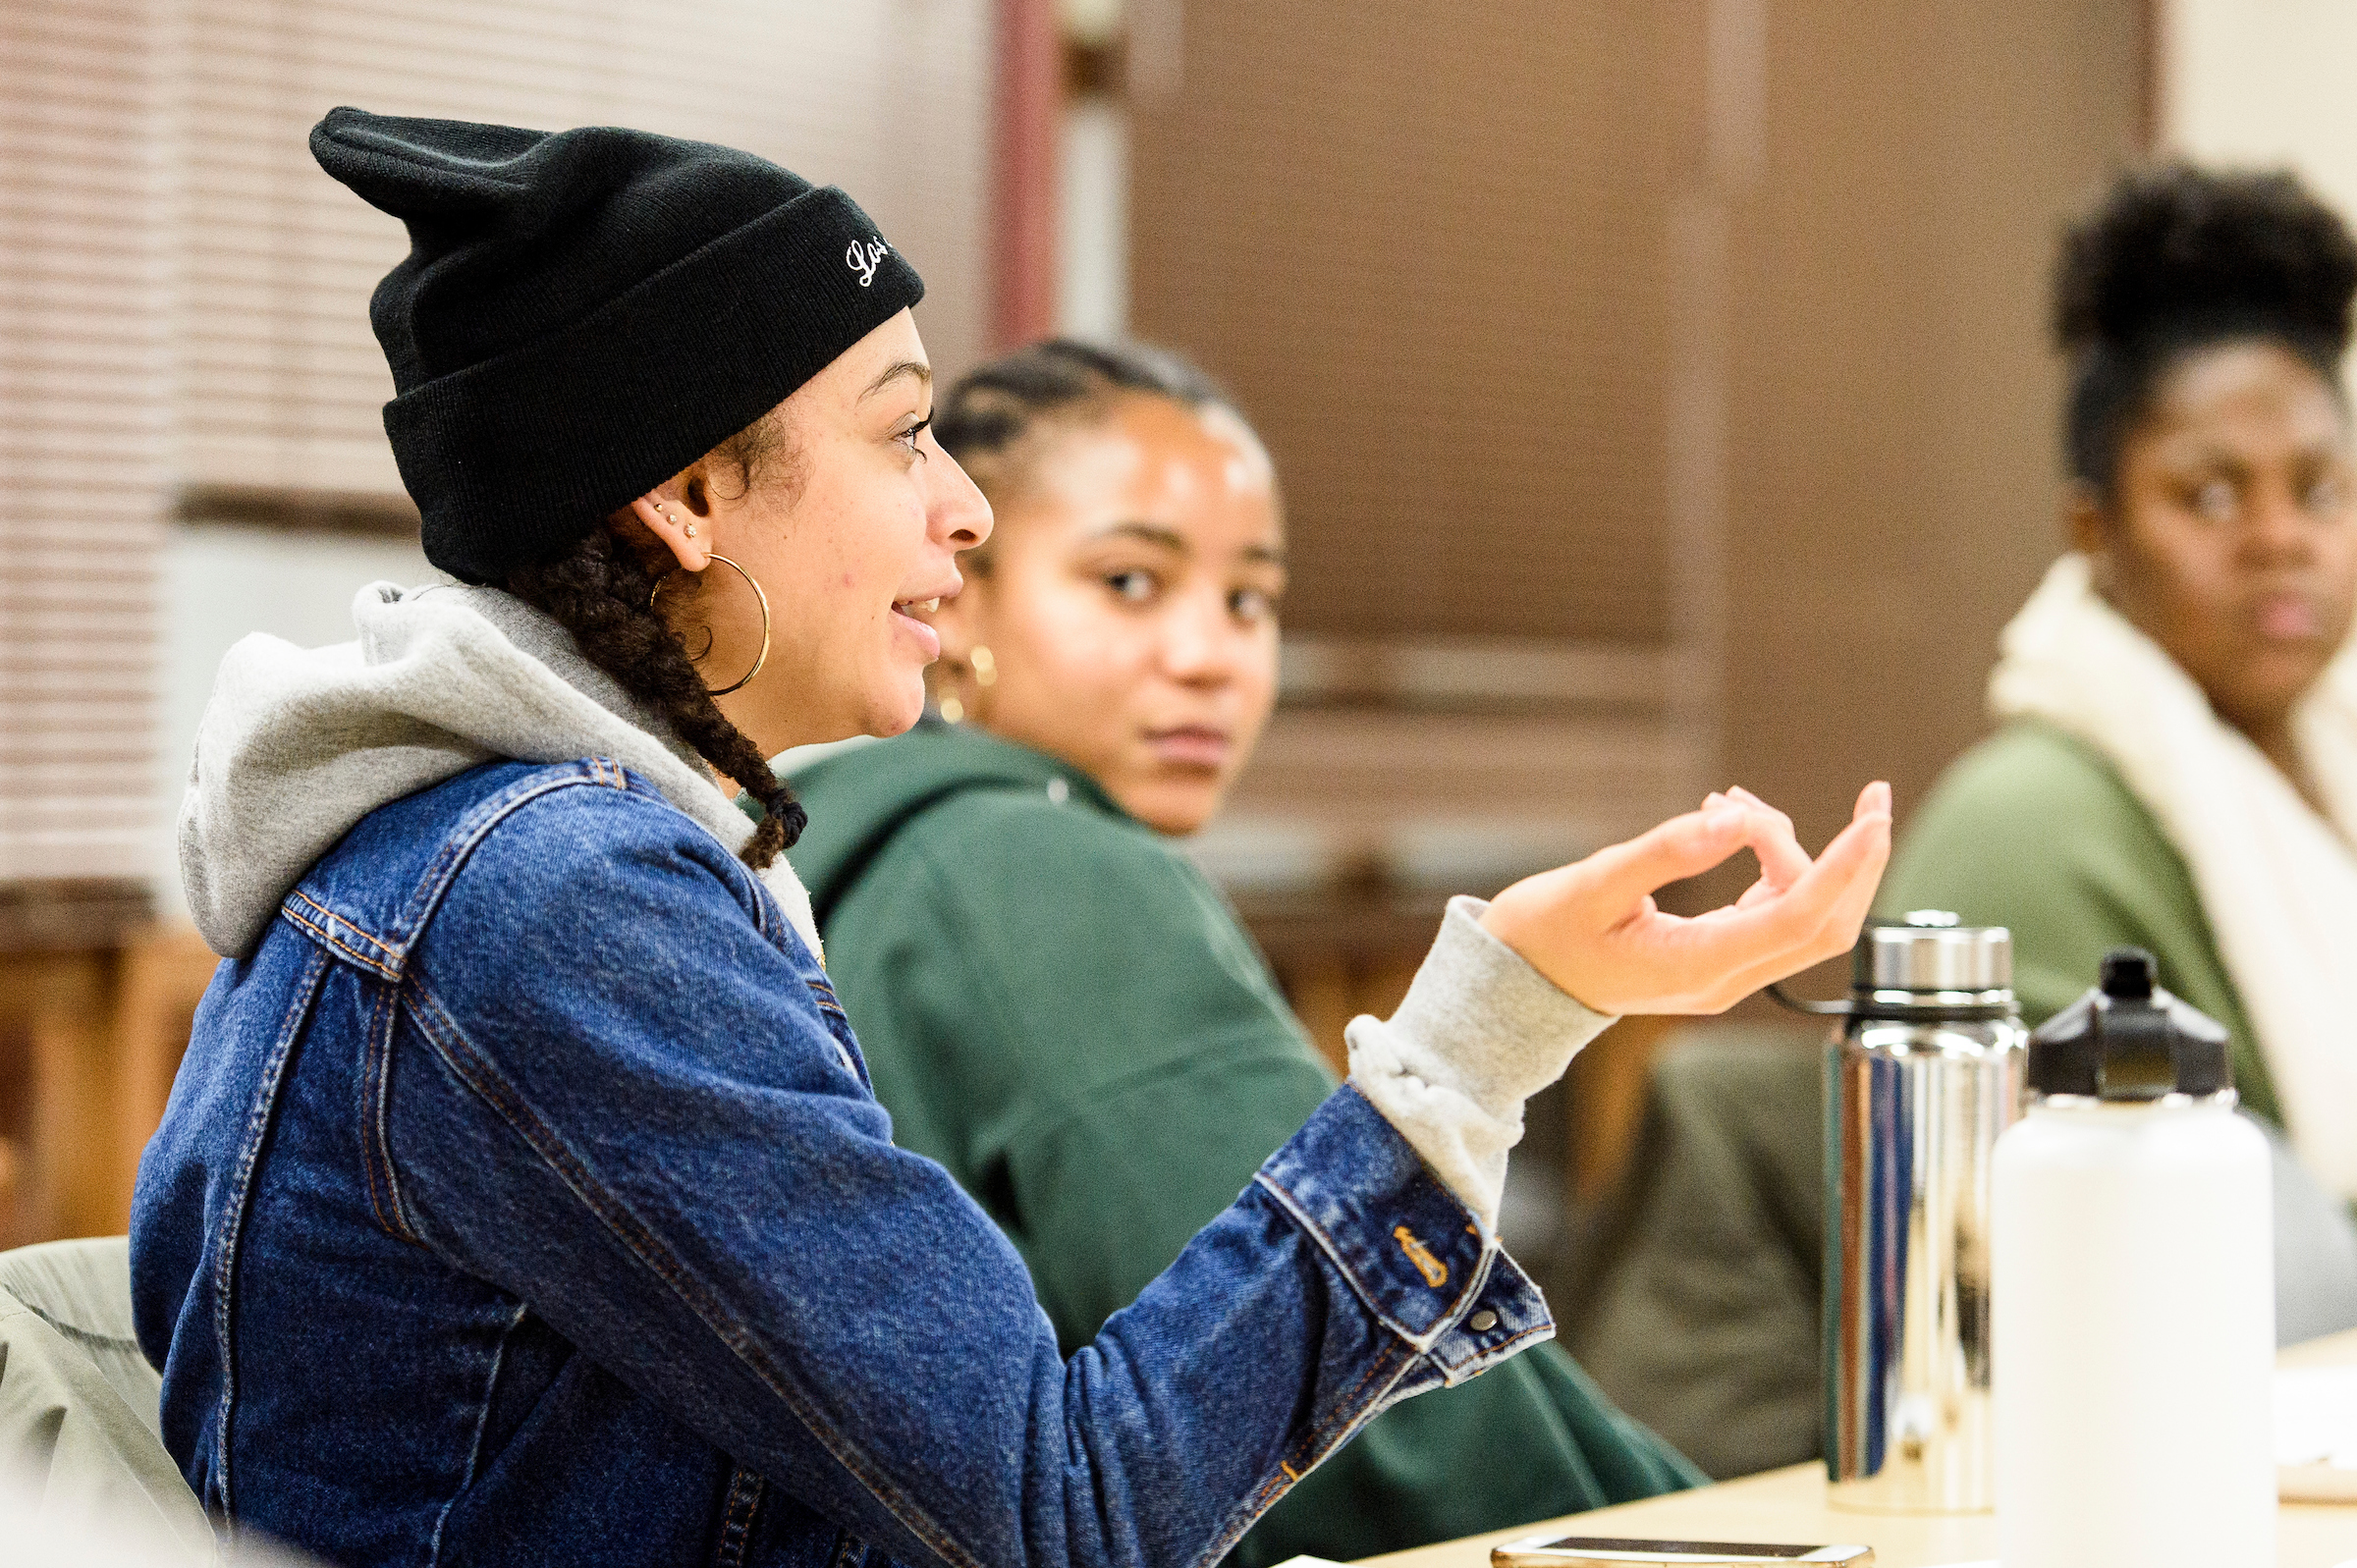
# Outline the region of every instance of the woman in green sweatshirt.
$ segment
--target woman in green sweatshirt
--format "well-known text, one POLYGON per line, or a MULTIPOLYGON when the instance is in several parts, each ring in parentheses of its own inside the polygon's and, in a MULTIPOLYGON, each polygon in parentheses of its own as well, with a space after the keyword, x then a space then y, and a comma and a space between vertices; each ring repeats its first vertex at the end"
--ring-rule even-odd
MULTIPOLYGON (((827 941, 831 978, 856 1027, 899 1143, 943 1162, 1019 1247, 1063 1342, 1078 1347, 1161 1271, 1331 1091, 1331 1079, 1221 894, 1168 839, 1205 823, 1247 758, 1275 701, 1277 604, 1285 578, 1278 495, 1266 453, 1229 402, 1190 367, 1165 354, 1054 343, 979 369, 941 399, 934 429, 993 501, 999 528, 959 597, 935 615, 945 648, 937 717, 902 738, 827 758, 795 773, 810 825, 793 852, 827 941)), ((1604 1399, 1568 1356, 1545 1344, 1475 1380, 1395 1406, 1277 1504, 1236 1548, 1246 1568, 1304 1552, 1345 1559, 1542 1519, 1693 1485, 1699 1472, 1604 1399)))

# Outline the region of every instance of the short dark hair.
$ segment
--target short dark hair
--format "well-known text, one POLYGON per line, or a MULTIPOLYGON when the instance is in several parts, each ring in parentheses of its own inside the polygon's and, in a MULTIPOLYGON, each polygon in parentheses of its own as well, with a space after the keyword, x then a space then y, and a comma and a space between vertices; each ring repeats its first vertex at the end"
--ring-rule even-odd
MULTIPOLYGON (((1081 424, 1101 418, 1120 396, 1136 395, 1164 398, 1191 409, 1219 408, 1243 418, 1233 398, 1202 369, 1173 351, 1141 343, 1098 344, 1060 338, 1025 347, 983 364, 958 380, 938 401, 932 426, 938 441, 994 500, 1005 498, 1027 472, 1026 438, 1044 423, 1081 424)), ((968 556, 981 565, 985 551, 968 556)))
POLYGON ((2357 246, 2340 218, 2287 173, 2220 173, 2173 163, 2128 173, 2114 183, 2095 208, 2065 233, 2056 270, 2054 332, 2071 366, 2063 435, 2072 476, 2110 497, 2126 438, 2145 415, 2157 382, 2187 352, 2230 340, 2257 338, 2277 342, 2313 366, 2338 397, 2338 368, 2350 341, 2352 293, 2357 291, 2357 246))

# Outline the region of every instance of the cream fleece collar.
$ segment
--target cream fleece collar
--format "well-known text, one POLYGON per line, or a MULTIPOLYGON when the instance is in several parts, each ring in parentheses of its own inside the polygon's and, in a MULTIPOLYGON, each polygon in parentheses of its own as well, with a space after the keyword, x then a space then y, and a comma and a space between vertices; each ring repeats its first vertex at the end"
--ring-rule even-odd
MULTIPOLYGON (((317 860, 368 812, 491 760, 561 763, 594 755, 615 760, 644 779, 734 853, 750 838, 754 826, 667 724, 581 657, 569 632, 547 616, 499 589, 447 585, 409 590, 378 582, 360 591, 353 607, 358 641, 310 651, 260 633, 242 639, 225 657, 202 722, 179 824, 180 860, 191 911, 212 949, 232 958, 250 953, 284 897, 317 860)), ((760 877, 815 954, 821 950, 807 892, 782 855, 760 877)))
POLYGON ((1989 697, 1998 717, 2035 716, 2077 735, 2110 757, 2136 797, 2151 810, 2188 864, 2204 909, 2278 1091, 2289 1133, 2303 1163, 2335 1192, 2357 1197, 2357 646, 2335 659, 2294 719, 2300 753, 2331 819, 2323 818, 2249 740, 2216 716, 2199 686, 2161 649, 2094 592, 2085 556, 2064 555, 2005 631, 1989 697))

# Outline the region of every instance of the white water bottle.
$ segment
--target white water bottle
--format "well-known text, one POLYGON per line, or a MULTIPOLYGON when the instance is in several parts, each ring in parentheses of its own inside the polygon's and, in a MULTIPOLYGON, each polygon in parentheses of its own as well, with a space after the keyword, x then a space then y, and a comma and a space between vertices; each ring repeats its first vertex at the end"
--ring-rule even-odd
POLYGON ((2224 1028, 2155 986, 2153 956, 2132 947, 2106 956, 2100 986, 2031 1036, 2028 1109, 1996 1146, 1992 1249, 1993 1360, 1999 1526, 2003 1568, 2273 1568, 2276 1504, 2271 1425, 2274 1332, 2271 1164, 2263 1135, 2234 1113, 2224 1028))

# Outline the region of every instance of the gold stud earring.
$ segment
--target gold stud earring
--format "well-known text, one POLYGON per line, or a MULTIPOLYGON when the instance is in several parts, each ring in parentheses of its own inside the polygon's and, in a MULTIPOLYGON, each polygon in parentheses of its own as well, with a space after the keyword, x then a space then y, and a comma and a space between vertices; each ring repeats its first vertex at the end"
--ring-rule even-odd
POLYGON ((683 527, 684 535, 688 538, 697 537, 697 525, 691 520, 683 524, 666 504, 658 498, 649 497, 650 504, 666 522, 683 527))

